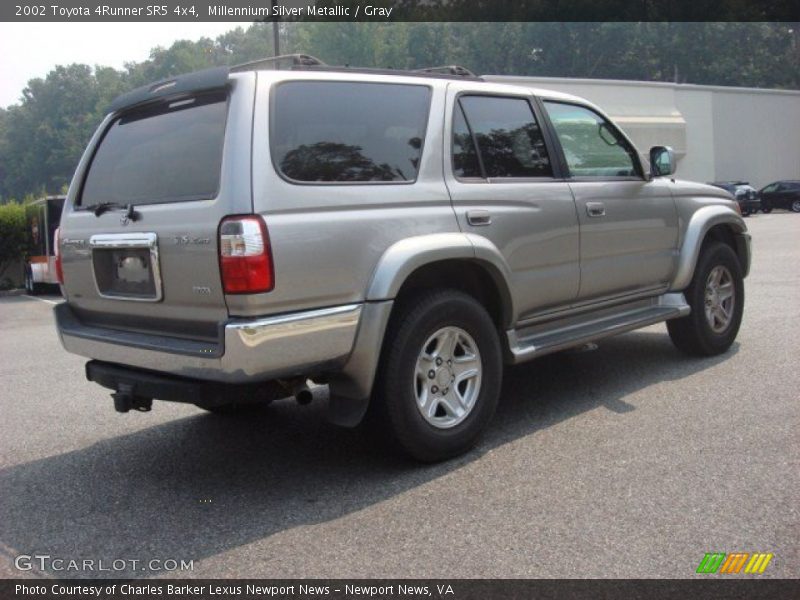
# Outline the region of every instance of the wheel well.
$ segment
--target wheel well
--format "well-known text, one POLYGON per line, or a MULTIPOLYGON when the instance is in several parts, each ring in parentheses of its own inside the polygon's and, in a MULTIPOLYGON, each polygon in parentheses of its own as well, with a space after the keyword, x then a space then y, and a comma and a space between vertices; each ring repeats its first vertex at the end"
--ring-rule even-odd
POLYGON ((497 273, 493 272, 492 268, 476 261, 464 259, 438 261, 424 265, 411 273, 402 285, 397 295, 396 302, 401 303, 412 298, 418 291, 435 288, 448 288, 460 290, 472 296, 485 307, 498 328, 502 330, 509 326, 511 319, 511 301, 508 291, 497 273))
POLYGON ((745 251, 736 240, 736 235, 730 226, 723 224, 719 224, 711 228, 707 233, 703 241, 703 246, 713 241, 720 242, 731 247, 743 268, 746 267, 747 260, 747 256, 743 255, 745 251))

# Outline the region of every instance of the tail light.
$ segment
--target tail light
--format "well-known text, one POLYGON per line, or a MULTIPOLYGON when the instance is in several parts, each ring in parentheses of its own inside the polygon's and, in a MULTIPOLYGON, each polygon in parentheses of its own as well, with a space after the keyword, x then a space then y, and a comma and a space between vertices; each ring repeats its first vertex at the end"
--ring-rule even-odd
POLYGON ((238 216, 222 219, 219 230, 219 247, 221 276, 224 292, 228 294, 243 294, 267 292, 274 288, 274 274, 268 234, 263 218, 255 216, 238 216))
POLYGON ((56 278, 59 284, 64 284, 63 268, 62 263, 61 251, 60 246, 60 228, 56 228, 54 235, 54 248, 55 264, 56 278))

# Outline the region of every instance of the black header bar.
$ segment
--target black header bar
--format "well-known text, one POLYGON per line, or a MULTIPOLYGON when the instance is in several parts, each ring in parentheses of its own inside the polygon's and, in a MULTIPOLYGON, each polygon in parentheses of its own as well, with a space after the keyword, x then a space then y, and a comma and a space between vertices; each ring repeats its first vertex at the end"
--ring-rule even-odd
POLYGON ((544 21, 579 22, 619 21, 722 22, 800 22, 800 2, 794 0, 483 0, 157 0, 85 0, 12 0, 0 3, 0 21, 39 22, 199 22, 285 20, 326 21, 379 21, 459 22, 514 21, 521 22, 544 21))

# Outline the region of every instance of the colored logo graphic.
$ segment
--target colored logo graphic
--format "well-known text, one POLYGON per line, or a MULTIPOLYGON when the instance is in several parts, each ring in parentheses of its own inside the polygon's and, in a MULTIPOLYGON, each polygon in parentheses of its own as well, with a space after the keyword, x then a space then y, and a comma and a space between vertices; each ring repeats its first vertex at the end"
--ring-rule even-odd
POLYGON ((701 561, 696 571, 698 573, 709 574, 716 573, 737 574, 741 572, 749 574, 762 574, 774 556, 772 553, 743 553, 706 553, 704 557, 701 561))

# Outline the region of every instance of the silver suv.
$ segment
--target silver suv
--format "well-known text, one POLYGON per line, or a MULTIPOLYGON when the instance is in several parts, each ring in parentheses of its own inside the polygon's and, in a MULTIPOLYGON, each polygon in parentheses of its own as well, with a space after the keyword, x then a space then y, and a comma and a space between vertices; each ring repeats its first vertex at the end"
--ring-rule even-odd
POLYGON ((58 266, 66 302, 55 308, 60 337, 66 350, 87 357, 86 377, 112 390, 117 411, 150 410, 153 398, 189 402, 217 413, 243 411, 289 395, 309 400, 308 381, 330 385, 329 416, 334 423, 354 427, 365 418, 396 446, 423 462, 439 460, 467 451, 489 423, 498 401, 504 366, 666 320, 675 346, 693 355, 716 355, 729 349, 740 327, 751 240, 730 196, 719 188, 671 179, 675 162, 670 148, 654 147, 645 162, 622 131, 597 107, 580 98, 551 91, 489 83, 460 69, 424 73, 327 67, 301 55, 280 70, 275 60, 193 73, 136 90, 117 99, 88 146, 71 184, 61 223, 58 266))

